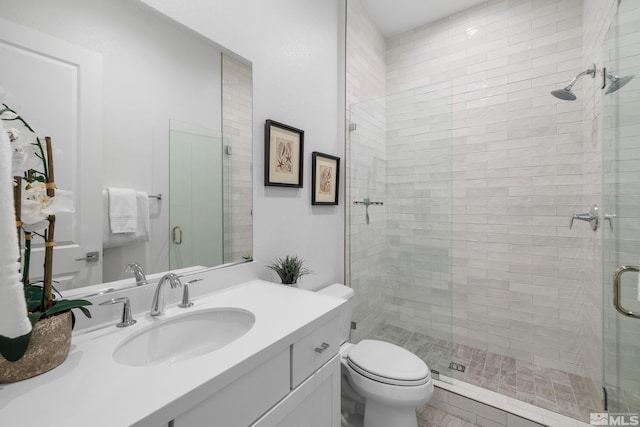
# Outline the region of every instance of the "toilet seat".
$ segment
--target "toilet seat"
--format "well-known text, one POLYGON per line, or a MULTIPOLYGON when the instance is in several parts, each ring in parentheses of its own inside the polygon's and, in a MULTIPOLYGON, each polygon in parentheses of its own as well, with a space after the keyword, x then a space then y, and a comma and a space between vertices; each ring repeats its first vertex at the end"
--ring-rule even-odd
POLYGON ((363 340, 350 349, 346 357, 348 366, 359 374, 371 380, 394 386, 419 386, 425 384, 431 380, 428 366, 418 357, 402 347, 386 342, 375 340, 363 340))

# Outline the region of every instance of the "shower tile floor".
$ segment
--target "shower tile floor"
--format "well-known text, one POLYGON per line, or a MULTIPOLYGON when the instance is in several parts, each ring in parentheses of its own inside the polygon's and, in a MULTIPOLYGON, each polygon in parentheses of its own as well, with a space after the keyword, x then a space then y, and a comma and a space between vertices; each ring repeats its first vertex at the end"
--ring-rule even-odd
POLYGON ((538 366, 531 363, 460 344, 453 343, 409 331, 399 327, 387 324, 375 331, 370 338, 394 343, 411 351, 425 361, 431 369, 435 369, 446 375, 546 409, 588 423, 591 412, 602 412, 600 389, 591 379, 554 369, 538 366), (466 366, 465 372, 451 371, 448 366, 452 361, 466 366))

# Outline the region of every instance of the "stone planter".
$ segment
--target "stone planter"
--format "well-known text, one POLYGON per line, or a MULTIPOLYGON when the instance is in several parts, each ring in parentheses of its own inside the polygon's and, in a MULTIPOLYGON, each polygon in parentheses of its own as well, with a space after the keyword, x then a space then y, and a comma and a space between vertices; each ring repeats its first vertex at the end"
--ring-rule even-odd
POLYGON ((39 375, 53 369, 63 363, 67 358, 71 343, 72 325, 72 319, 71 312, 66 312, 37 322, 33 330, 31 339, 27 351, 21 359, 15 362, 9 362, 0 355, 0 383, 10 383, 19 381, 39 375))

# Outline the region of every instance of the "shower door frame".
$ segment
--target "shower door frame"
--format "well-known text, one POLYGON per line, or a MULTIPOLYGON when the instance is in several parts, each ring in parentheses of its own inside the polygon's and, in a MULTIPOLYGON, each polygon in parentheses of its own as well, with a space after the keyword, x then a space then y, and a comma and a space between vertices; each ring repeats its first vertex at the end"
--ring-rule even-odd
MULTIPOLYGON (((640 92, 640 82, 637 78, 626 87, 608 94, 603 90, 603 144, 602 148, 603 168, 603 257, 603 380, 605 408, 610 414, 640 415, 640 360, 640 318, 628 315, 630 311, 636 313, 640 311, 640 302, 636 301, 638 294, 638 267, 640 260, 640 203, 634 202, 640 195, 640 177, 635 177, 640 169, 640 137, 633 134, 633 128, 640 128, 640 115, 625 107, 634 106, 634 92, 640 92)), ((640 8, 627 0, 618 3, 618 9, 605 39, 603 49, 603 75, 610 73, 617 75, 640 75, 640 64, 636 64, 640 52, 629 52, 629 38, 637 35, 637 43, 640 47, 640 31, 628 32, 634 22, 629 22, 625 12, 634 7, 636 17, 640 8)), ((603 86, 614 83, 603 78, 603 86)), ((636 19, 636 28, 640 19, 636 19)))

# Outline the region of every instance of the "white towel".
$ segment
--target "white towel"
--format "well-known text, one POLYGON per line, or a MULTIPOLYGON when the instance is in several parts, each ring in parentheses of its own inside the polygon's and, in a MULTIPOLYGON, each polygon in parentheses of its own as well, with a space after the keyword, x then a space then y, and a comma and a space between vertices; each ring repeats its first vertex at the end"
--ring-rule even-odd
POLYGON ((136 194, 133 189, 116 188, 108 187, 109 199, 109 220, 111 232, 115 234, 120 233, 132 233, 136 231, 138 218, 137 207, 136 194))
POLYGON ((13 202, 12 155, 10 143, 1 121, 0 122, 0 243, 0 294, 0 335, 9 338, 15 338, 27 334, 31 329, 31 324, 27 317, 26 305, 23 288, 20 278, 18 258, 19 252, 15 223, 15 212, 13 202))
POLYGON ((109 221, 107 221, 109 210, 109 194, 107 190, 103 190, 103 211, 105 214, 103 224, 103 249, 119 247, 132 243, 141 242, 148 242, 150 238, 150 226, 149 199, 147 192, 136 192, 136 200, 138 217, 136 230, 132 233, 119 233, 115 234, 111 232, 109 221))

